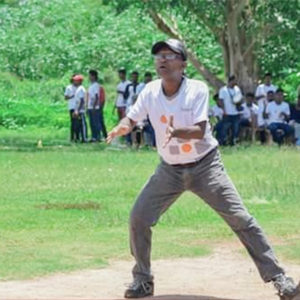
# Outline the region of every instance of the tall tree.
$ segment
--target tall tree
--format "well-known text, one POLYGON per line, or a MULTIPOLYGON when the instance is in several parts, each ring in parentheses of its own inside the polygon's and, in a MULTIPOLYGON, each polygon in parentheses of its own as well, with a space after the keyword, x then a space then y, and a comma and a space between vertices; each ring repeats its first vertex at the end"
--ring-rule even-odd
POLYGON ((217 89, 225 83, 197 56, 195 49, 202 41, 196 39, 200 30, 207 30, 212 34, 222 50, 225 75, 236 74, 239 84, 245 92, 253 90, 262 71, 266 71, 266 67, 275 64, 282 68, 282 63, 292 67, 299 57, 297 53, 297 43, 299 43, 299 0, 284 1, 278 0, 115 0, 109 2, 114 4, 119 13, 133 5, 149 15, 159 30, 171 37, 183 40, 187 45, 189 58, 191 62, 198 71, 211 85, 217 89), (184 19, 190 30, 181 27, 177 19, 184 19))

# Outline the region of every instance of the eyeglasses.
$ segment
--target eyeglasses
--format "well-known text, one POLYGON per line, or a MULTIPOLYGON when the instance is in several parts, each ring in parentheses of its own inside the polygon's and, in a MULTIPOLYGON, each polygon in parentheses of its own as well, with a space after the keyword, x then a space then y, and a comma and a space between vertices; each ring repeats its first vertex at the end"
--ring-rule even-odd
POLYGON ((178 58, 181 58, 181 56, 176 54, 170 53, 168 54, 158 54, 154 55, 155 60, 160 60, 164 59, 170 61, 170 60, 174 60, 178 58))

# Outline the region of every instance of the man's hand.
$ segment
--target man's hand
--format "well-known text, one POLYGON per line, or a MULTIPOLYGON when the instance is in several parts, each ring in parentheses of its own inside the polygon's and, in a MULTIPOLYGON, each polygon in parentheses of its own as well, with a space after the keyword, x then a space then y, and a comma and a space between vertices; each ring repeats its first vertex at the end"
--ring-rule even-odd
POLYGON ((163 145, 163 148, 165 148, 172 138, 175 131, 174 124, 173 126, 174 117, 172 116, 170 116, 170 118, 166 132, 166 137, 165 141, 163 145))
POLYGON ((121 124, 117 125, 112 131, 109 132, 107 137, 106 140, 106 141, 108 144, 111 143, 114 138, 118 136, 123 136, 127 134, 131 131, 131 128, 129 126, 121 124))

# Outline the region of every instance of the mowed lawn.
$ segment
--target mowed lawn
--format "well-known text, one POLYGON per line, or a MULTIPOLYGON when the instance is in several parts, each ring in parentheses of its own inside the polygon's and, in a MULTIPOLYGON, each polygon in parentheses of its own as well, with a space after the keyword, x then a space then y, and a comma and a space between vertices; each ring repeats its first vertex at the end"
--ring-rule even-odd
MULTIPOLYGON (((39 150, 34 144, 30 147, 14 147, 6 141, 9 146, 5 147, 2 138, 0 154, 0 274, 1 280, 30 278, 57 272, 86 268, 98 268, 108 264, 111 259, 130 259, 128 243, 128 217, 136 196, 147 179, 153 172, 159 160, 155 152, 147 150, 136 151, 107 147, 103 145, 79 145, 45 146, 39 150)), ((258 220, 274 243, 279 256, 300 264, 300 152, 293 148, 262 147, 254 146, 231 149, 221 149, 225 165, 250 211, 258 220)), ((230 241, 235 237, 220 218, 207 205, 190 193, 185 193, 162 218, 159 224, 154 228, 153 243, 153 258, 187 257, 211 254, 214 244, 230 241)))

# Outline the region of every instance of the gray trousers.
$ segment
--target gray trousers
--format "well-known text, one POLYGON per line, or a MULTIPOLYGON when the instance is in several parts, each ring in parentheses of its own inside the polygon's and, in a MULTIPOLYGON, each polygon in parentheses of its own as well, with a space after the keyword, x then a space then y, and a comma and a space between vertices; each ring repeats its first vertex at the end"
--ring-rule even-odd
POLYGON ((159 218, 184 191, 189 190, 200 197, 221 216, 236 234, 247 250, 257 267, 262 278, 266 282, 270 281, 275 275, 285 272, 279 265, 271 247, 266 238, 262 230, 253 217, 249 214, 242 201, 235 187, 225 171, 220 156, 219 151, 215 149, 203 158, 196 166, 191 167, 173 166, 161 161, 154 174, 146 184, 139 196, 132 210, 130 218, 130 240, 131 252, 135 259, 136 263, 133 269, 133 277, 138 280, 145 281, 154 280, 151 271, 150 257, 151 249, 151 226, 153 226, 158 222, 159 218))

